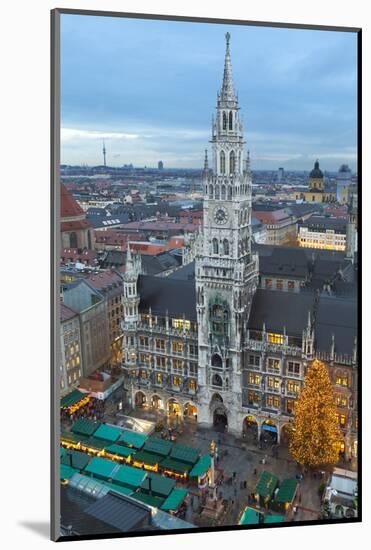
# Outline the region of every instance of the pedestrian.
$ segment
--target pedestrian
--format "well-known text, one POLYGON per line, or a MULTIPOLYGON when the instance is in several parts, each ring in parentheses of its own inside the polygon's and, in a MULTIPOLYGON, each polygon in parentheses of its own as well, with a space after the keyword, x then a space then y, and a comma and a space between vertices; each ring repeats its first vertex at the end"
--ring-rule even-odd
POLYGON ((256 477, 257 474, 257 470, 258 469, 254 468, 254 472, 253 472, 256 477))

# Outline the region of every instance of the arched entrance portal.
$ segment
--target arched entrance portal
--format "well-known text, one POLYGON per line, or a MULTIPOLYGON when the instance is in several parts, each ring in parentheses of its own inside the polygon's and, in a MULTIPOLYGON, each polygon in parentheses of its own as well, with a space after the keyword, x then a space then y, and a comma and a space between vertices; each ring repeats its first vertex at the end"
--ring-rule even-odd
POLYGON ((135 407, 137 408, 141 408, 145 406, 146 404, 146 397, 144 393, 140 391, 138 391, 135 395, 135 407))
POLYGON ((198 412, 197 408, 193 403, 189 402, 184 405, 183 414, 185 419, 196 420, 197 420, 197 412, 198 412))
POLYGON ((258 423, 255 417, 251 415, 250 415, 246 417, 245 416, 243 423, 243 437, 247 439, 253 440, 257 440, 258 436, 258 423))
POLYGON ((153 409, 158 410, 162 408, 163 408, 163 403, 161 399, 158 395, 153 395, 151 399, 151 404, 153 409))
POLYGON ((179 403, 174 399, 170 399, 168 402, 168 412, 170 416, 174 416, 179 417, 181 414, 181 408, 179 403))
POLYGON ((228 420, 226 411, 224 407, 220 406, 215 408, 213 415, 213 424, 216 430, 216 431, 225 432, 227 427, 228 427, 228 420))
POLYGON ((274 422, 269 419, 268 419, 262 424, 261 435, 261 439, 263 443, 270 444, 274 444, 278 443, 278 428, 274 422))

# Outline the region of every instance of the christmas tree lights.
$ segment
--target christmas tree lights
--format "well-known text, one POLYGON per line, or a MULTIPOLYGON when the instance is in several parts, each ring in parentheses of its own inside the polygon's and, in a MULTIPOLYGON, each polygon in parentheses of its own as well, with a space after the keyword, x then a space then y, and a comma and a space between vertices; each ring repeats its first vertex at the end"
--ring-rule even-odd
POLYGON ((336 464, 339 457, 341 435, 338 424, 338 418, 332 385, 325 363, 315 359, 308 368, 304 381, 304 386, 295 407, 294 415, 295 415, 290 435, 289 450, 292 456, 299 464, 311 468, 328 467, 336 464))

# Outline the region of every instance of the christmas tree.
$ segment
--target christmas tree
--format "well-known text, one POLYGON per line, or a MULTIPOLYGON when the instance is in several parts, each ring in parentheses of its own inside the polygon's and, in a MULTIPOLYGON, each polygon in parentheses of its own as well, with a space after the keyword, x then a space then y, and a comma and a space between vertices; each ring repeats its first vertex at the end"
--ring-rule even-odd
POLYGON ((295 407, 295 415, 290 436, 289 450, 293 458, 300 464, 311 468, 328 467, 336 464, 339 456, 339 445, 341 436, 338 424, 337 412, 332 385, 325 364, 318 360, 314 360, 307 370, 302 391, 295 407))

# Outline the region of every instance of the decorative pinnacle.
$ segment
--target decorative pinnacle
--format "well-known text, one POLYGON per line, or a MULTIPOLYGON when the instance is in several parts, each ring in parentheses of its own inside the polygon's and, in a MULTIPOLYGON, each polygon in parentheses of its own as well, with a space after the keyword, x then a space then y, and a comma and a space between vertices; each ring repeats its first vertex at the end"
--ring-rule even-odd
POLYGON ((228 31, 225 35, 226 40, 226 44, 227 48, 229 48, 230 36, 231 36, 229 32, 228 31))
POLYGON ((208 156, 207 149, 205 149, 205 153, 204 166, 204 170, 207 171, 208 169, 208 156))

